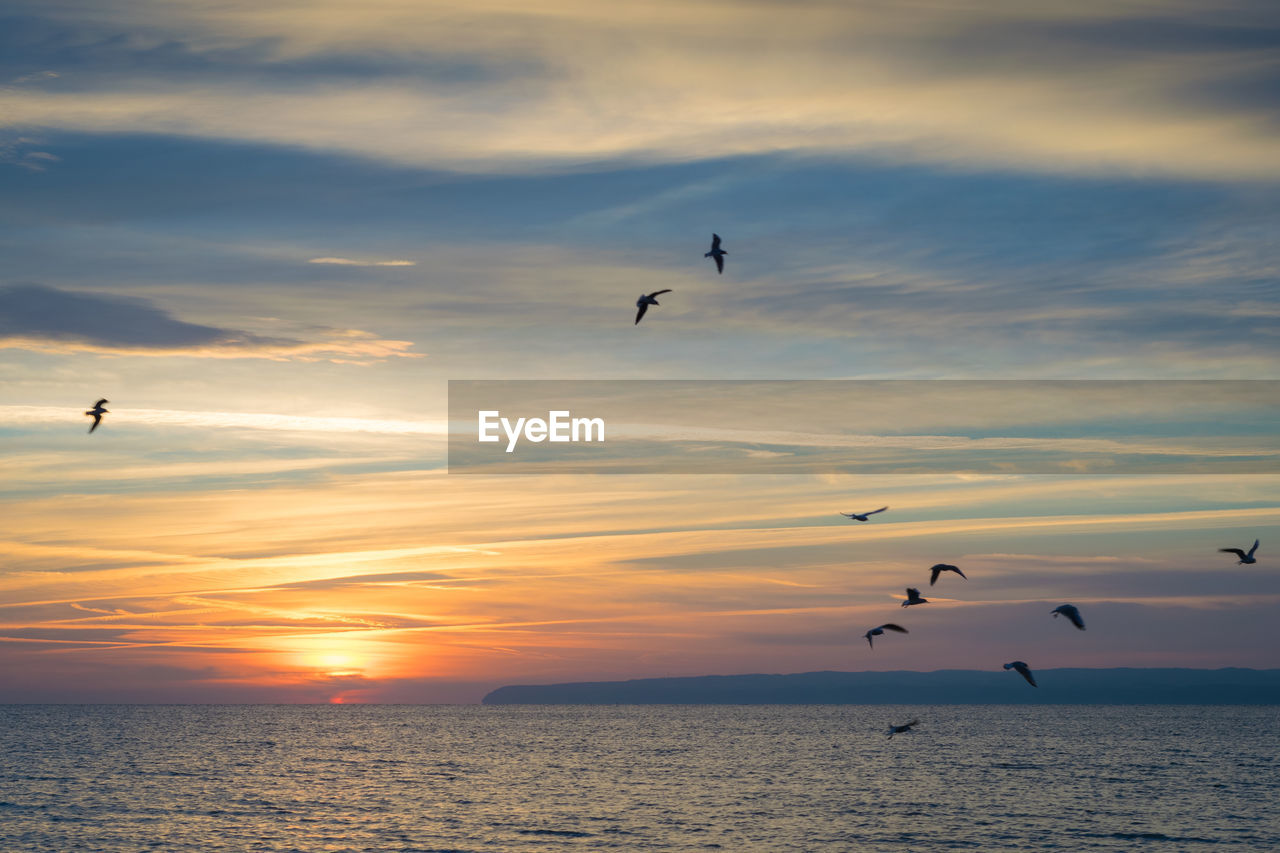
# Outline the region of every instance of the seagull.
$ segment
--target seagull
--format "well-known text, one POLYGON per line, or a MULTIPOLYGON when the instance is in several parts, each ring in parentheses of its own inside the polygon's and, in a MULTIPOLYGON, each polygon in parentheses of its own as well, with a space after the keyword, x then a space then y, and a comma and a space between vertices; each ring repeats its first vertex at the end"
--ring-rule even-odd
POLYGON ((888 735, 888 739, 892 739, 895 734, 909 733, 913 727, 919 723, 919 719, 914 719, 910 722, 903 725, 890 725, 888 735))
POLYGON ((716 264, 718 273, 722 274, 724 266, 724 256, 728 253, 720 248, 721 243, 721 239, 719 235, 713 233, 713 238, 710 251, 704 254, 704 257, 712 257, 716 264))
POLYGON ((889 508, 887 506, 861 514, 857 513, 838 513, 852 520, 863 522, 869 521, 868 516, 885 511, 889 508))
POLYGON ((671 289, 664 289, 646 295, 642 294, 637 300, 636 303, 638 310, 634 324, 638 324, 645 314, 649 305, 660 305, 655 297, 668 292, 672 292, 671 289))
POLYGON ((1053 616, 1055 619, 1059 614, 1065 616, 1078 630, 1085 630, 1085 625, 1077 607, 1070 604, 1064 604, 1052 610, 1053 616))
POLYGON ((1238 564, 1252 564, 1256 563, 1256 559, 1254 555, 1259 545, 1259 540, 1255 539, 1255 541, 1250 549, 1247 553, 1237 548, 1219 548, 1220 552, 1234 553, 1240 557, 1238 564))
POLYGON ((934 585, 940 575, 944 571, 948 571, 957 573, 963 578, 967 579, 963 572, 956 566, 948 564, 935 564, 930 569, 931 573, 930 586, 934 585))
POLYGON ((920 604, 928 603, 927 599, 920 597, 919 590, 915 588, 907 588, 906 591, 908 598, 900 604, 903 607, 920 604))
POLYGON ((100 425, 103 414, 108 413, 107 409, 103 408, 104 404, 110 401, 104 398, 96 402, 91 410, 85 412, 85 416, 92 416, 94 421, 88 431, 90 434, 100 425))
POLYGON ((872 637, 883 635, 886 629, 903 633, 909 633, 906 628, 891 623, 887 623, 869 630, 864 636, 868 641, 870 647, 874 648, 872 637))
POLYGON ((1031 686, 1035 687, 1039 686, 1036 683, 1028 665, 1024 662, 1020 661, 1015 661, 1002 665, 1005 670, 1013 669, 1023 676, 1031 686))

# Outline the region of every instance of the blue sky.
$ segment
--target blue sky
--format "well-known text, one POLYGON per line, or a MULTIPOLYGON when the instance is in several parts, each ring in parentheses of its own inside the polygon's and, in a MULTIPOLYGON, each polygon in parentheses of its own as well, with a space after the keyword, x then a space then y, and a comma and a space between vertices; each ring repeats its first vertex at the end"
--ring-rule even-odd
MULTIPOLYGON (((439 430, 447 379, 1000 378, 1278 379, 1280 13, 1271 2, 834 3, 830 2, 458 3, 415 0, 0 2, 0 434, 7 501, 39 508, 2 536, 13 556, 11 602, 77 600, 55 555, 125 551, 179 570, 222 554, 205 515, 232 518, 237 494, 277 527, 226 521, 229 552, 333 558, 311 535, 322 517, 347 549, 419 548, 406 519, 444 511, 454 523, 431 528, 426 546, 500 551, 480 524, 493 501, 540 502, 549 518, 519 526, 521 542, 613 535, 648 517, 635 548, 677 573, 727 546, 710 531, 812 527, 815 543, 785 540, 801 564, 846 501, 886 503, 863 483, 816 477, 804 487, 710 479, 678 488, 685 513, 666 515, 657 496, 628 505, 625 477, 590 483, 595 506, 523 477, 499 488, 447 479, 439 430), (707 535, 688 551, 639 541, 690 523, 707 535), (85 446, 82 411, 101 395, 113 400, 107 426, 85 446), (132 547, 111 533, 112 498, 131 509, 132 547), (640 325, 633 324, 636 295, 671 288, 640 325), (703 255, 714 230, 729 252, 723 277, 703 255), (752 489, 796 506, 758 508, 752 489), (696 510, 728 503, 743 514, 696 510)), ((1141 480, 1066 487, 1020 553, 1049 576, 1063 555, 1090 556, 1054 537, 1059 514, 1110 517, 1142 517, 1146 538, 1190 523, 1211 566, 1219 547, 1276 529, 1276 478, 1168 479, 1167 494, 1141 480), (1232 526, 1213 514, 1235 508, 1248 522, 1232 526)), ((427 681, 489 685, 515 672, 616 677, 668 674, 647 586, 628 585, 636 622, 607 665, 568 636, 468 651, 427 681)), ((1042 486, 940 482, 958 513, 1000 530, 1042 486)), ((1098 539, 1104 557, 1183 577, 1189 605, 1215 609, 1176 549, 1159 551, 1170 565, 1141 563, 1153 539, 1098 539)), ((292 698, 256 634, 235 651, 245 682, 292 698)), ((588 574, 632 564, 624 546, 561 552, 532 543, 538 566, 558 555, 588 574)), ((735 658, 726 633, 692 671, 751 671, 757 652, 735 658)), ((360 695, 406 695, 401 669, 369 663, 360 695)), ((38 609, 4 631, 68 631, 59 614, 38 609)), ((837 582, 823 569, 810 579, 833 600, 878 592, 837 582)), ((926 489, 910 488, 911 524, 937 521, 926 489)), ((493 598, 511 622, 529 590, 515 582, 493 598)), ((1153 600, 1150 629, 1172 637, 1183 623, 1153 600)), ((49 642, 8 658, 11 668, 56 658, 49 642)), ((499 617, 481 606, 454 613, 466 625, 499 617)), ((474 689, 414 688, 417 696, 467 697, 474 689)), ((681 594, 729 586, 720 576, 696 579, 681 594)), ((173 691, 232 689, 194 676, 173 691)), ((805 670, 811 656, 776 656, 778 669, 805 670)), ((1252 641, 1274 649, 1275 631, 1259 620, 1252 641)), ((139 622, 129 642, 161 642, 139 622)), ((155 645, 154 658, 120 667, 170 666, 155 645)), ((979 555, 1004 553, 994 540, 965 551, 979 555)), ((414 612, 444 607, 420 591, 414 612)), ((332 685, 319 675, 305 687, 322 697, 332 685)), ((1235 660, 1226 642, 1209 664, 1235 660)), ((1155 595, 1136 579, 1126 597, 1155 595)), ((1273 606, 1270 585, 1250 606, 1273 606)))

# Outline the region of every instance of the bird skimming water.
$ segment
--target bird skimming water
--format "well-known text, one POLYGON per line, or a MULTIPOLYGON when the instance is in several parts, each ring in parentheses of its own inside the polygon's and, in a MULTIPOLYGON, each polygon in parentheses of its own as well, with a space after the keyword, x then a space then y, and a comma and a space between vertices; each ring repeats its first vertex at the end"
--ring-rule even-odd
POLYGON ((659 305, 656 296, 666 293, 671 292, 671 289, 664 289, 646 295, 642 294, 637 300, 636 303, 638 310, 634 324, 638 324, 645 314, 649 305, 659 305))
POLYGON ((90 434, 101 424, 102 415, 109 412, 103 406, 110 401, 104 398, 97 401, 92 409, 83 413, 87 416, 92 416, 94 420, 88 431, 90 434))
POLYGON ((713 238, 710 251, 704 254, 704 257, 710 257, 714 259, 717 267, 718 273, 722 274, 724 266, 724 256, 728 253, 721 249, 721 239, 719 235, 713 233, 713 238))
POLYGON ((888 735, 888 739, 892 739, 895 734, 909 733, 911 731, 912 727, 919 724, 919 720, 914 718, 911 722, 901 725, 890 725, 888 735))

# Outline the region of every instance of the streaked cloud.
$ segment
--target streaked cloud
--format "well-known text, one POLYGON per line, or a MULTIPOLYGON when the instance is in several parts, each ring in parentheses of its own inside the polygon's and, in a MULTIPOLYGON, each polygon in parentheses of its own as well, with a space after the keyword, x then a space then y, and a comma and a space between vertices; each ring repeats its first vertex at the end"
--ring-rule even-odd
POLYGON ((0 348, 18 348, 57 353, 93 352, 123 355, 162 356, 178 355, 213 358, 257 358, 348 361, 366 361, 396 357, 418 358, 423 354, 408 352, 412 342, 379 339, 373 334, 357 330, 332 330, 325 340, 306 341, 256 335, 252 333, 182 321, 145 299, 59 289, 35 284, 23 284, 0 289, 0 348))
POLYGON ((338 0, 317 3, 274 3, 268 9, 217 2, 70 4, 52 11, 63 24, 100 32, 126 27, 139 35, 120 50, 143 52, 155 41, 173 45, 204 73, 197 83, 178 73, 166 84, 122 70, 51 93, 17 89, 0 96, 9 124, 102 133, 139 132, 240 140, 333 151, 423 167, 506 172, 582 166, 606 160, 675 161, 784 151, 970 167, 1093 174, 1146 174, 1232 180, 1273 179, 1280 169, 1272 115, 1265 102, 1230 93, 1274 84, 1273 39, 1248 37, 1250 30, 1276 31, 1274 6, 1241 1, 1213 11, 1178 1, 1018 5, 989 0, 956 8, 938 4, 661 2, 637 8, 566 0, 517 10, 502 1, 466 5, 385 0, 356 7, 338 0), (388 54, 395 60, 343 78, 338 61, 388 54), (430 74, 432 60, 470 68, 493 67, 494 75, 430 74), (241 83, 227 66, 249 60, 262 72, 252 87, 241 83), (319 70, 334 69, 301 86, 290 68, 307 61, 319 70), (1119 32, 1119 45, 1101 38, 1119 32))
POLYGON ((374 261, 360 260, 338 257, 321 257, 309 259, 308 263, 315 264, 323 264, 347 266, 367 266, 400 267, 417 265, 415 261, 405 260, 380 260, 374 261))

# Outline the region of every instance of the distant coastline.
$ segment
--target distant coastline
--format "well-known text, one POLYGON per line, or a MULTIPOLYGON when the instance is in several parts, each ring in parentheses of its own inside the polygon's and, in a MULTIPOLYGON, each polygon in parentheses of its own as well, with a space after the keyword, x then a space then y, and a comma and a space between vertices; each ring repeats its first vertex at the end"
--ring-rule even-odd
POLYGON ((481 702, 486 705, 531 704, 1227 704, 1280 704, 1280 669, 1102 668, 1035 669, 1039 687, 1032 688, 1014 674, 1002 671, 963 670, 864 672, 827 671, 791 674, 718 675, 536 685, 508 685, 488 693, 481 702))

